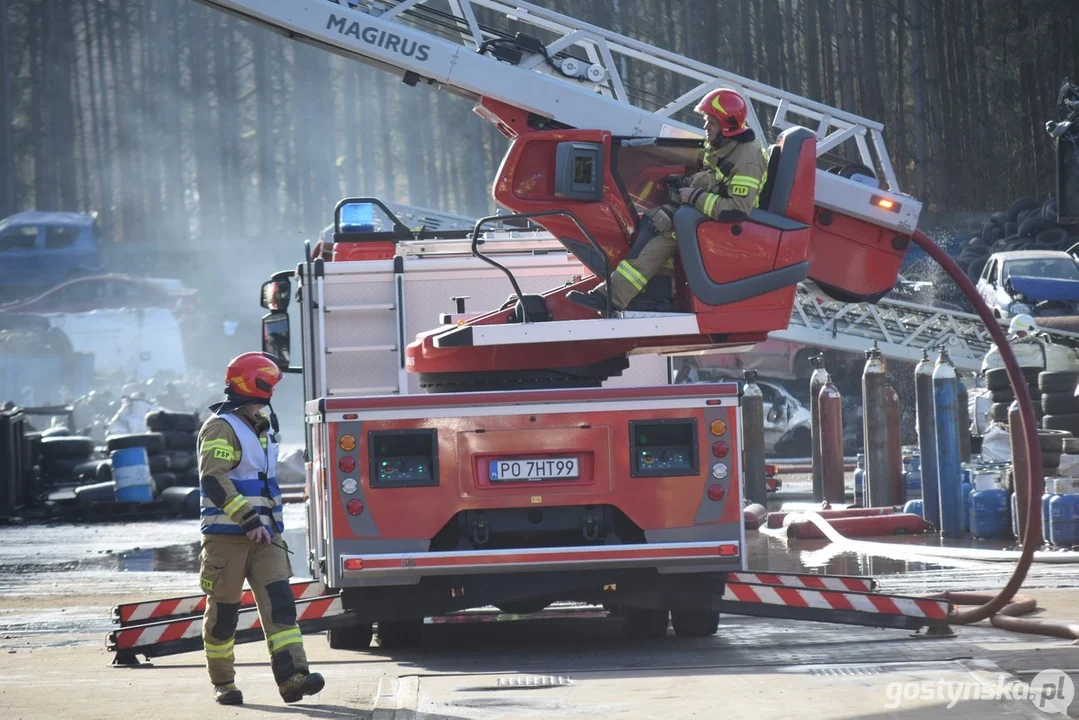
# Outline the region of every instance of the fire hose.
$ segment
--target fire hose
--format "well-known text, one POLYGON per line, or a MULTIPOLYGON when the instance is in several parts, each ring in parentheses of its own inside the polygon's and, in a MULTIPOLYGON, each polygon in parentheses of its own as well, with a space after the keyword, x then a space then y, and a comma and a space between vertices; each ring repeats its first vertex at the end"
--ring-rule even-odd
MULTIPOLYGON (((1026 447, 1028 462, 1021 476, 1015 478, 1015 485, 1026 484, 1029 498, 1040 498, 1044 491, 1044 478, 1029 469, 1042 467, 1040 442, 1028 387, 1017 360, 1000 326, 968 277, 951 258, 921 231, 914 231, 913 241, 944 269, 971 302, 985 325, 999 351, 1020 410, 1020 427, 1026 447)), ((957 624, 972 624, 988 618, 993 626, 1014 631, 1072 639, 1079 638, 1079 625, 1020 618, 1016 616, 1032 612, 1037 606, 1033 597, 1017 595, 1035 558, 1035 543, 1026 542, 1019 553, 1015 568, 1005 587, 996 594, 977 592, 946 592, 930 596, 970 607, 956 612, 951 621, 957 624)), ((872 551, 874 546, 891 544, 849 540, 837 532, 825 519, 814 513, 805 513, 830 540, 872 551)), ((1026 516, 1018 520, 1024 523, 1025 537, 1037 537, 1040 533, 1041 503, 1032 499, 1026 506, 1026 516)), ((973 559, 991 559, 982 555, 987 551, 967 551, 938 548, 919 547, 910 549, 920 555, 961 556, 973 559)), ((1056 553, 1037 553, 1040 562, 1076 562, 1056 553)), ((992 557, 996 560, 1014 559, 1015 553, 1009 553, 1004 557, 992 557)))

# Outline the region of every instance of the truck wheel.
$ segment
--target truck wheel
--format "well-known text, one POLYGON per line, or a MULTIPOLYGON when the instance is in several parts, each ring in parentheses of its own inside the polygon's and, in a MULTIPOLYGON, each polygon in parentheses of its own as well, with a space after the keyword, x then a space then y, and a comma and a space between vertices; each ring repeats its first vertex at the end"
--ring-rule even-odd
POLYGON ((363 650, 369 648, 373 637, 373 627, 371 623, 361 623, 355 625, 327 630, 327 637, 330 648, 344 650, 363 650))
POLYGON ((669 621, 669 612, 665 609, 655 609, 625 608, 623 619, 623 630, 627 638, 636 639, 653 639, 665 637, 669 621))
POLYGON ((706 637, 714 635, 718 631, 719 619, 719 612, 700 610, 671 610, 671 620, 676 636, 681 637, 706 637))
POLYGON ((389 649, 414 647, 422 642, 423 619, 416 620, 390 621, 378 621, 378 638, 380 647, 389 649))

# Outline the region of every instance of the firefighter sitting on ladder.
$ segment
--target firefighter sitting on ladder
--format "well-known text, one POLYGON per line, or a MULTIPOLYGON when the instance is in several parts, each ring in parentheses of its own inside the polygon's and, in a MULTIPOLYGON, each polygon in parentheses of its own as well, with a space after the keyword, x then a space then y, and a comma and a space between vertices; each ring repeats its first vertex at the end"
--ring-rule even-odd
MULTIPOLYGON (((686 186, 672 194, 672 202, 692 205, 709 218, 730 223, 743 221, 757 204, 759 194, 767 178, 768 155, 746 122, 748 110, 745 100, 736 91, 724 88, 711 91, 696 106, 695 111, 705 116, 706 137, 701 170, 687 179, 686 186)), ((611 276, 613 307, 618 310, 624 309, 645 287, 655 274, 671 262, 677 246, 673 225, 674 205, 667 205, 648 212, 655 235, 617 266, 611 276)), ((607 288, 602 284, 588 293, 570 292, 567 297, 581 305, 605 312, 607 288)))
POLYGON ((208 670, 218 704, 242 705, 242 694, 235 684, 233 645, 245 578, 251 586, 270 654, 272 672, 283 700, 289 704, 321 691, 325 684, 322 675, 309 673, 289 579, 292 574, 289 551, 283 539, 282 500, 275 473, 278 455, 276 415, 263 413, 282 374, 275 362, 262 353, 251 352, 235 357, 226 370, 225 401, 211 406, 212 415, 199 432, 199 461, 202 542, 200 582, 207 599, 202 631, 208 670))

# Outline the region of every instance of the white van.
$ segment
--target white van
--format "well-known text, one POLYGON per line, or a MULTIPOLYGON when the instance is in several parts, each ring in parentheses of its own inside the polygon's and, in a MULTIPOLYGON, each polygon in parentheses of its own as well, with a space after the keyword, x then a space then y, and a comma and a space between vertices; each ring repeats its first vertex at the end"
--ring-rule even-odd
POLYGON ((186 374, 186 363, 180 327, 173 313, 166 308, 133 308, 129 309, 105 309, 82 313, 51 314, 46 316, 51 326, 59 328, 68 336, 75 351, 94 355, 94 374, 105 375, 121 373, 128 379, 148 379, 163 371, 170 371, 179 375, 186 374))

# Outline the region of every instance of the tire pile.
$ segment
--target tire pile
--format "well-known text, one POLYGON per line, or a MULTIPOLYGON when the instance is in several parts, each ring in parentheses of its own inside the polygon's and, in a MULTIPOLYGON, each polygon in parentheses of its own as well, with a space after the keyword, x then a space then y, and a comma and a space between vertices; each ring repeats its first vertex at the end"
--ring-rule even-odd
MULTIPOLYGON (((1006 368, 995 368, 985 371, 985 378, 992 402, 991 411, 991 417, 995 421, 1007 426, 1009 420, 1009 408, 1015 397, 1008 378, 1006 368)), ((1039 422, 1043 421, 1045 413, 1042 402, 1042 390, 1040 386, 1040 375, 1054 375, 1058 373, 1042 373, 1040 368, 1022 368, 1023 375, 1027 381, 1035 415, 1039 422)))
POLYGON ((138 447, 146 449, 156 495, 172 487, 198 487, 196 448, 199 420, 198 415, 165 411, 156 411, 147 414, 146 423, 151 432, 139 434, 114 435, 106 437, 106 446, 109 452, 138 447))
POLYGON ((1031 197, 1017 199, 1005 212, 994 213, 982 227, 981 232, 970 237, 962 245, 956 260, 966 271, 969 278, 976 281, 980 276, 991 253, 1015 250, 1065 250, 1079 242, 1079 237, 1070 236, 1069 230, 1056 222, 1057 208, 1055 199, 1051 198, 1041 201, 1031 197))
POLYGON ((73 484, 76 477, 91 475, 96 478, 99 463, 92 460, 95 453, 94 441, 88 437, 67 435, 66 432, 47 431, 40 440, 40 474, 42 486, 46 488, 73 484))

